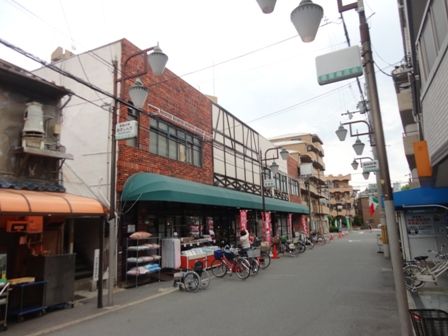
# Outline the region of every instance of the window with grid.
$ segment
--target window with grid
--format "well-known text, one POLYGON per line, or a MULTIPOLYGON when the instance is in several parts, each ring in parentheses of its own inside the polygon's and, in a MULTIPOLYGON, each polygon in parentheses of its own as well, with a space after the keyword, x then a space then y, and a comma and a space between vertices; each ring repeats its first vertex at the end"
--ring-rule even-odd
POLYGON ((202 143, 200 138, 182 129, 172 125, 164 121, 156 119, 151 119, 150 138, 150 152, 156 154, 175 160, 191 164, 200 167, 202 166, 202 143))

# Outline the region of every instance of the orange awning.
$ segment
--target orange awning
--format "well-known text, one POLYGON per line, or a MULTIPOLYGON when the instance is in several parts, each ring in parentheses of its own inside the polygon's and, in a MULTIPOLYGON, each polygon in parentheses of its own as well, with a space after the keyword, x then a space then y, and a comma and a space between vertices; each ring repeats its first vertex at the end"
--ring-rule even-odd
POLYGON ((105 209, 100 202, 94 199, 84 197, 66 193, 30 191, 26 190, 0 189, 0 214, 37 214, 44 215, 57 214, 77 216, 94 215, 105 215, 105 209))

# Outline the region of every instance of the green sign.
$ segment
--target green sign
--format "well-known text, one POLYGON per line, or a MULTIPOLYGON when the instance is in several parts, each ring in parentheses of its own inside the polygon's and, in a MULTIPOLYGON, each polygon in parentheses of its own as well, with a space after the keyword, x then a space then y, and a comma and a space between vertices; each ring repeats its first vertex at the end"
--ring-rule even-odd
POLYGON ((321 85, 329 84, 330 83, 347 79, 360 76, 363 74, 363 70, 361 66, 356 66, 358 67, 354 67, 345 69, 331 73, 325 74, 318 77, 318 83, 321 85))

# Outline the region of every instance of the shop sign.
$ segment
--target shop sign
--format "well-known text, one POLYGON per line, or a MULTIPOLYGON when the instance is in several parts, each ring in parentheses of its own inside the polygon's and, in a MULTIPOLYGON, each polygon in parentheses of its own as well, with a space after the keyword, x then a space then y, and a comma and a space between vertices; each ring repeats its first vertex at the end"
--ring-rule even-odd
POLYGON ((267 188, 271 188, 275 187, 275 180, 273 179, 265 179, 264 182, 264 187, 267 188))
POLYGON ((95 249, 94 251, 94 255, 93 272, 93 281, 98 281, 99 277, 99 249, 95 249))
POLYGON ((379 167, 378 160, 371 160, 373 161, 368 161, 362 162, 361 167, 362 165, 363 171, 364 172, 377 172, 379 171, 379 167))
POLYGON ((356 77, 362 76, 363 72, 360 49, 357 45, 352 47, 346 48, 329 53, 316 57, 316 65, 318 81, 319 85, 323 85, 348 79, 356 77))
POLYGON ((134 138, 138 135, 137 134, 138 125, 136 120, 133 120, 129 121, 117 123, 116 128, 116 140, 123 140, 127 139, 134 138))

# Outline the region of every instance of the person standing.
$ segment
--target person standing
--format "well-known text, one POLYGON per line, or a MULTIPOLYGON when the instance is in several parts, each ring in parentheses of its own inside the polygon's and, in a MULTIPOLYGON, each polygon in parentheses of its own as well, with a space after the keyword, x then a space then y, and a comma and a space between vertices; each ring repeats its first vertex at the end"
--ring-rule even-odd
POLYGON ((247 230, 241 230, 240 235, 240 240, 239 238, 241 249, 241 251, 243 255, 247 256, 247 252, 250 248, 250 244, 249 233, 248 234, 247 230))

